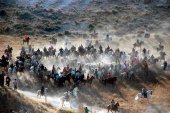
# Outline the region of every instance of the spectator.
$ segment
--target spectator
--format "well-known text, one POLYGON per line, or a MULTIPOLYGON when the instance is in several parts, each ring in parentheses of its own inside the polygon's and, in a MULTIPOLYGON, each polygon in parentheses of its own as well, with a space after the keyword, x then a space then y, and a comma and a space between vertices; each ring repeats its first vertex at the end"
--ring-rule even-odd
POLYGON ((13 83, 14 87, 14 90, 17 90, 17 80, 15 79, 13 83))
POLYGON ((10 82, 11 80, 9 76, 7 76, 6 79, 6 84, 9 88, 10 85, 10 82))
POLYGON ((3 87, 4 87, 4 78, 5 74, 3 70, 2 73, 0 75, 0 86, 3 87))

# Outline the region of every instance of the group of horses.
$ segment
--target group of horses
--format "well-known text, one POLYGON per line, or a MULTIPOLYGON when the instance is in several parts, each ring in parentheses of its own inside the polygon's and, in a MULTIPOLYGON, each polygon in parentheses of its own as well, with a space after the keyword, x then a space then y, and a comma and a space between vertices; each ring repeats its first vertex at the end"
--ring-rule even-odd
MULTIPOLYGON (((110 78, 105 77, 105 78, 100 79, 97 77, 102 76, 106 76, 109 71, 115 72, 115 69, 117 69, 116 71, 120 70, 119 74, 123 76, 127 75, 131 77, 133 75, 134 77, 134 73, 127 73, 124 68, 121 72, 120 68, 121 63, 121 59, 123 55, 128 55, 128 53, 126 53, 117 49, 114 50, 108 46, 103 51, 103 47, 100 45, 97 50, 94 45, 89 44, 86 48, 82 45, 81 45, 77 48, 73 45, 70 49, 64 48, 66 49, 60 48, 59 51, 58 56, 62 57, 64 56, 68 56, 72 54, 76 56, 82 56, 93 55, 97 56, 98 55, 105 54, 110 56, 114 56, 114 58, 120 63, 114 66, 116 67, 113 70, 105 71, 109 69, 104 69, 104 65, 103 67, 103 71, 102 69, 97 69, 97 71, 95 74, 95 68, 88 71, 90 72, 92 76, 90 76, 86 79, 85 80, 85 75, 81 68, 77 70, 74 68, 69 68, 65 71, 63 71, 59 73, 52 73, 52 71, 48 70, 41 62, 41 58, 45 57, 49 58, 51 56, 56 56, 56 49, 52 47, 42 49, 44 50, 42 51, 39 49, 35 51, 33 48, 28 52, 25 51, 27 50, 22 50, 20 56, 18 56, 16 61, 15 61, 14 65, 10 65, 8 69, 10 73, 15 72, 19 72, 24 73, 24 71, 28 71, 33 74, 42 79, 45 78, 50 81, 51 78, 57 86, 62 86, 67 82, 78 87, 82 84, 86 84, 87 83, 91 85, 93 81, 95 78, 99 79, 102 83, 106 85, 108 83, 115 84, 118 78, 118 76, 113 76, 110 78)), ((9 58, 8 54, 5 57, 4 54, 0 60, 0 67, 2 67, 7 68, 9 64, 9 58)), ((158 58, 151 57, 150 58, 149 53, 144 47, 143 52, 144 60, 148 61, 146 62, 151 62, 151 60, 154 60, 156 64, 158 58)), ((164 50, 164 46, 160 44, 157 50, 160 54, 159 60, 164 60, 164 58, 166 54, 162 51, 164 50)), ((133 49, 131 53, 130 54, 130 61, 132 61, 136 58, 138 57, 139 53, 133 49)), ((108 108, 108 112, 111 110, 118 111, 118 109, 119 103, 116 103, 113 108, 110 104, 107 108, 108 108)), ((136 40, 138 41, 134 44, 134 48, 138 47, 140 47, 145 43, 142 41, 136 40)), ((143 97, 144 96, 140 93, 136 95, 135 100, 137 100, 143 97)), ((4 53, 10 53, 12 54, 12 49, 13 48, 9 47, 5 50, 6 52, 4 53)), ((147 91, 147 97, 150 98, 152 94, 152 90, 148 90, 150 91, 147 91)), ((135 70, 135 66, 134 68, 129 66, 131 68, 128 68, 128 72, 135 70)), ((40 91, 37 92, 38 96, 41 96, 40 91)), ((68 99, 65 97, 63 97, 63 101, 65 101, 68 99)), ((127 69, 127 65, 125 65, 126 70, 127 69)), ((112 75, 114 74, 116 73, 112 73, 112 75)))

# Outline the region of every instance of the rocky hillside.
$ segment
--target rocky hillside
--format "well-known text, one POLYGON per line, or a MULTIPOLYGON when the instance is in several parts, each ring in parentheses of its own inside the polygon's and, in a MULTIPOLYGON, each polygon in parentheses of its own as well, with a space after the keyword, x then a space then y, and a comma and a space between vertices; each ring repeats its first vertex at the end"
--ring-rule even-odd
MULTIPOLYGON (((46 2, 42 0, 38 2, 38 0, 17 0, 13 3, 8 0, 1 0, 0 3, 0 34, 23 35, 23 34, 36 35, 52 34, 60 32, 71 31, 82 32, 80 31, 90 32, 94 30, 99 31, 113 32, 116 35, 122 35, 128 33, 134 32, 135 33, 140 30, 146 30, 153 31, 161 28, 164 23, 170 21, 170 17, 169 8, 167 4, 161 4, 164 2, 158 2, 159 0, 153 2, 148 4, 144 4, 143 1, 139 0, 139 2, 134 0, 124 0, 126 1, 115 0, 64 0, 64 2, 60 0, 53 0, 46 2)), ((169 25, 167 28, 168 32, 170 30, 169 25)))

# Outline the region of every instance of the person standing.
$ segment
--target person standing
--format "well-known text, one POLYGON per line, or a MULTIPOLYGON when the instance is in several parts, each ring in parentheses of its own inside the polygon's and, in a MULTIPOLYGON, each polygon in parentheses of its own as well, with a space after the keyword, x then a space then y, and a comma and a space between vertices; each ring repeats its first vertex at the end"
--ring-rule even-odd
POLYGON ((44 96, 44 89, 45 89, 43 85, 41 88, 41 96, 44 96))
POLYGON ((6 84, 9 88, 10 85, 10 82, 11 80, 9 76, 7 76, 6 79, 6 84))
POLYGON ((4 78, 5 74, 3 70, 2 73, 0 75, 0 86, 3 87, 4 87, 4 78))
POLYGON ((15 79, 13 83, 14 87, 14 90, 17 90, 17 80, 15 79))

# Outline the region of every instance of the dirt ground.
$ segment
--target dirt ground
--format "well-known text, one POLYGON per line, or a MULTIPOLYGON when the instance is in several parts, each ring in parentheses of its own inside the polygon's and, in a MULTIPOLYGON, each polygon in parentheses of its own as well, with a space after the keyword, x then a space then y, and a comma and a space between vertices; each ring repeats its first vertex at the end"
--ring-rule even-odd
MULTIPOLYGON (((45 46, 51 46, 49 43, 49 39, 53 37, 59 40, 55 46, 57 50, 61 47, 64 47, 64 43, 65 39, 69 39, 73 45, 78 46, 82 44, 86 46, 86 39, 93 40, 93 44, 96 39, 105 47, 108 45, 114 49, 118 48, 129 53, 131 52, 133 45, 137 39, 144 41, 142 48, 150 49, 150 53, 156 57, 160 56, 156 50, 160 42, 165 46, 166 59, 170 64, 170 17, 169 8, 163 6, 159 7, 162 3, 154 1, 150 4, 143 4, 142 0, 127 0, 71 0, 76 2, 71 3, 70 0, 65 0, 69 4, 62 2, 62 5, 57 3, 57 5, 53 3, 56 0, 50 0, 47 5, 43 1, 37 4, 31 4, 31 1, 27 0, 23 0, 21 4, 15 3, 11 3, 5 0, 0 0, 0 24, 0 57, 3 53, 8 44, 13 47, 13 60, 19 55, 20 48, 22 47, 22 36, 26 34, 30 35, 32 47, 41 49, 45 46), (107 33, 112 37, 112 41, 107 42, 103 41, 107 33), (150 38, 143 38, 143 34, 145 30, 150 34, 150 38), (98 35, 97 38, 89 36, 95 31, 98 35), (58 5, 60 9, 58 10, 58 5)), ((92 87, 84 86, 80 89, 80 103, 86 103, 91 106, 95 105, 101 108, 107 109, 106 108, 112 98, 120 103, 120 113, 170 113, 170 71, 163 72, 160 68, 161 62, 156 66, 150 66, 150 76, 146 77, 147 76, 138 75, 138 81, 131 82, 119 80, 118 81, 115 87, 102 85, 95 79, 92 87), (145 87, 153 90, 153 96, 150 101, 144 100, 137 102, 134 99, 136 94, 140 92, 142 87, 145 87)), ((26 99, 22 101, 23 105, 28 104, 36 108, 35 112, 59 113, 60 112, 50 105, 44 105, 44 103, 34 101, 24 96, 19 97, 19 94, 13 94, 17 98, 26 99), (42 108, 47 110, 45 111, 37 109, 42 108)), ((30 75, 24 74, 22 78, 29 78, 28 83, 34 84, 38 81, 34 81, 30 75)), ((64 89, 57 89, 57 92, 63 91, 64 89)), ((82 113, 82 108, 77 112, 82 113)), ((140 51, 140 48, 136 49, 140 51)))
MULTIPOLYGON (((94 82, 92 86, 92 87, 87 86, 83 86, 80 90, 80 103, 86 103, 89 105, 96 105, 100 107, 105 109, 106 107, 109 103, 111 99, 114 99, 120 103, 120 112, 123 113, 137 113, 135 112, 144 113, 168 113, 170 109, 170 102, 169 104, 170 98, 170 93, 168 88, 170 87, 170 76, 169 71, 163 72, 160 70, 155 71, 154 67, 150 70, 154 70, 154 71, 156 75, 152 75, 152 72, 148 80, 144 81, 143 77, 138 81, 131 82, 119 80, 115 87, 109 86, 111 85, 105 86, 103 85, 96 80, 94 82), (134 99, 135 95, 140 92, 142 87, 145 87, 153 90, 153 95, 152 99, 148 102, 147 100, 143 100, 140 102, 136 102, 134 99)), ((1 53, 0 53, 2 56, 4 48, 8 45, 12 46, 14 49, 14 58, 19 54, 19 50, 22 45, 21 43, 22 39, 18 37, 7 36, 5 35, 1 35, 0 37, 1 53)), ((43 47, 44 45, 49 46, 48 38, 42 38, 39 40, 41 38, 36 37, 31 37, 31 43, 34 47, 38 48, 39 47, 43 47)), ((131 39, 126 37, 126 38, 119 39, 120 41, 124 41, 124 44, 120 43, 116 41, 111 42, 115 44, 117 43, 119 48, 127 46, 125 50, 129 51, 132 46, 132 43, 136 40, 132 38, 131 39), (128 42, 126 41, 125 40, 128 40, 128 42)), ((157 45, 157 41, 156 41, 151 38, 152 39, 147 39, 147 42, 151 44, 150 45, 151 48, 156 46, 157 45)), ((170 48, 169 47, 169 40, 166 38, 164 38, 166 52, 169 53, 170 48)), ((72 42, 76 43, 83 39, 80 39, 76 38, 77 39, 72 42)), ((61 42, 57 42, 58 45, 63 43, 61 38, 61 42)), ((154 50, 150 52, 156 53, 154 50)), ((169 58, 168 54, 167 53, 167 58, 169 58)), ((22 75, 25 76, 29 76, 27 75, 22 75)))

